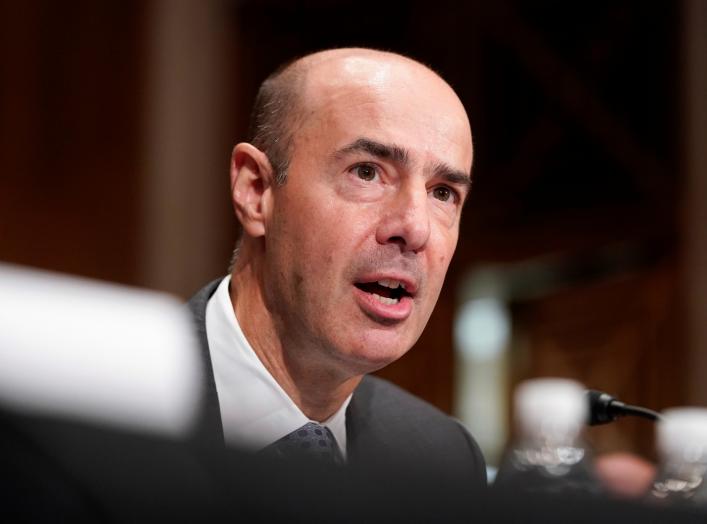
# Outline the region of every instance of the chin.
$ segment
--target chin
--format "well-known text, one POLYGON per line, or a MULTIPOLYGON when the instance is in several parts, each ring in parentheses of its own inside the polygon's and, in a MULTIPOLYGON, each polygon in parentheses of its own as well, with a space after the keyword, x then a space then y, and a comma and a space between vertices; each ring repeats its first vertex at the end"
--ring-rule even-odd
POLYGON ((331 328, 322 339, 329 348, 328 352, 335 357, 349 374, 359 375, 376 371, 390 364, 405 355, 410 348, 414 345, 422 331, 416 319, 410 318, 395 325, 384 326, 362 315, 358 318, 352 315, 352 321, 345 323, 339 319, 324 324, 330 326, 337 326, 336 330, 331 328))
POLYGON ((415 341, 408 344, 404 343, 397 336, 394 340, 389 337, 379 337, 380 340, 373 340, 362 346, 360 336, 355 344, 348 346, 348 351, 345 351, 347 361, 358 374, 370 373, 378 370, 390 364, 405 355, 415 341))

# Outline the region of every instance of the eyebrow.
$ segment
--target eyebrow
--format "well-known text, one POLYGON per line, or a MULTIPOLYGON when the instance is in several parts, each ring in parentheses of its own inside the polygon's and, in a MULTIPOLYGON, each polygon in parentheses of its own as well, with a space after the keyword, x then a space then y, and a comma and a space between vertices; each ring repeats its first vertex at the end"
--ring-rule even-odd
MULTIPOLYGON (((384 144, 368 138, 358 138, 358 139, 338 150, 334 153, 334 157, 339 158, 351 153, 362 152, 367 153, 378 158, 390 160, 405 167, 409 167, 411 163, 408 151, 400 146, 384 144)), ((453 185, 463 186, 468 194, 471 189, 472 182, 469 174, 464 171, 455 169, 443 162, 438 162, 431 171, 437 177, 453 185)))
POLYGON ((410 163, 408 151, 398 145, 389 145, 377 142, 373 140, 365 138, 360 138, 333 153, 335 157, 340 157, 351 153, 362 152, 368 153, 376 157, 391 160, 404 166, 409 166, 410 163))
POLYGON ((472 181, 470 174, 463 171, 452 168, 444 163, 438 163, 432 171, 438 177, 451 184, 458 185, 465 187, 467 194, 471 191, 472 181))

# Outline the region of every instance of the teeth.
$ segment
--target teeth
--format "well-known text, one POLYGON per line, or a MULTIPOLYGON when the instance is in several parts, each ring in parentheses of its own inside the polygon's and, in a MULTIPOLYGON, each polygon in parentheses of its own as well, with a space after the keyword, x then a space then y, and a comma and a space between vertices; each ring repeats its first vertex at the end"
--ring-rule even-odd
POLYGON ((398 303, 400 299, 384 297, 374 293, 372 295, 381 303, 387 305, 393 305, 398 303))
POLYGON ((399 287, 403 287, 404 290, 405 288, 404 284, 399 281, 395 280, 387 279, 383 279, 385 280, 379 280, 377 283, 382 286, 385 287, 392 289, 396 289, 399 287))

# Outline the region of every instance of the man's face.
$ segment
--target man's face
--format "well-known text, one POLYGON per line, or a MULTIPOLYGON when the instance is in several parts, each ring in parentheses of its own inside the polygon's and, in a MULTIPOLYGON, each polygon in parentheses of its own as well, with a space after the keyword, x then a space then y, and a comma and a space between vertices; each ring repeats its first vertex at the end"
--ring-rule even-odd
POLYGON ((286 185, 273 189, 272 209, 266 225, 264 290, 266 304, 275 317, 279 337, 288 351, 298 351, 304 362, 325 363, 352 375, 373 371, 401 357, 418 339, 437 301, 448 265, 456 247, 461 209, 468 190, 472 153, 470 129, 463 108, 449 87, 428 71, 408 64, 377 64, 353 60, 335 70, 309 74, 306 98, 309 110, 296 131, 286 185))

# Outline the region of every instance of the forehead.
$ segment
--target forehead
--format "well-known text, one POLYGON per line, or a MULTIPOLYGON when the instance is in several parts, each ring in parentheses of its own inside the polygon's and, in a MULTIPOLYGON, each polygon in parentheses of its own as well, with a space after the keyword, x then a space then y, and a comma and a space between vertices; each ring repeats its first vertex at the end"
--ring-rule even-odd
POLYGON ((471 134, 467 117, 462 104, 448 85, 433 73, 419 64, 375 62, 370 60, 350 59, 314 68, 304 81, 302 94, 303 115, 295 135, 295 156, 299 148, 333 150, 361 136, 365 136, 386 143, 395 143, 405 147, 418 162, 445 162, 462 171, 470 172, 472 157, 471 134))

